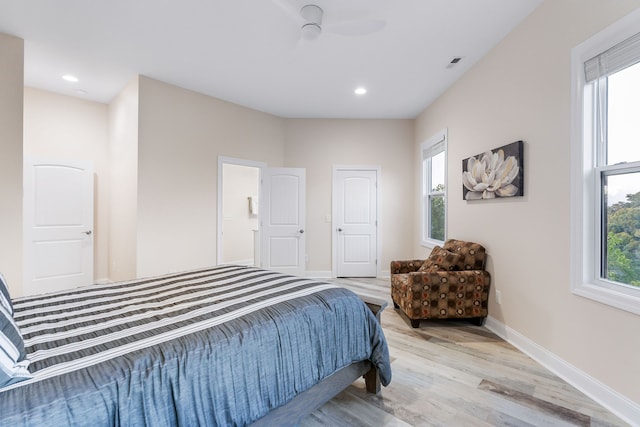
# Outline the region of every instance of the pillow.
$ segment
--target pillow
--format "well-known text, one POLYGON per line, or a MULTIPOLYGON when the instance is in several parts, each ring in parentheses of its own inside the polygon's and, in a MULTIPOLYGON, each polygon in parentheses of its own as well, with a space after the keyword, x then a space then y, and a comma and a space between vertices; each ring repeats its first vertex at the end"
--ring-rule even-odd
POLYGON ((25 379, 31 378, 28 368, 29 362, 26 358, 26 354, 23 339, 20 333, 19 329, 10 313, 4 306, 0 304, 0 388, 25 379))
POLYGON ((445 250, 439 246, 435 246, 430 254, 418 271, 422 272, 451 271, 456 269, 458 264, 461 260, 461 255, 445 250))
POLYGON ((8 288, 6 281, 0 272, 0 305, 5 307, 6 310, 13 316, 14 312, 9 293, 8 288))

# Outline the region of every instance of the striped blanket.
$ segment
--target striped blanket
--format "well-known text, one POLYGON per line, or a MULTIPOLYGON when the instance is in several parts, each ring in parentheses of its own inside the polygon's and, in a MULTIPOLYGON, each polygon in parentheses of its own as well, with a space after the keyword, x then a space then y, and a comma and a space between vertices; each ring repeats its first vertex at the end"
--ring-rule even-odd
POLYGON ((356 361, 369 359, 380 369, 381 381, 386 385, 390 379, 389 355, 382 330, 370 311, 354 293, 331 284, 248 267, 221 266, 213 268, 107 285, 99 285, 14 300, 15 319, 23 335, 33 378, 0 389, 0 425, 67 425, 82 426, 142 425, 161 426, 186 425, 245 425, 257 419, 338 370, 356 361))

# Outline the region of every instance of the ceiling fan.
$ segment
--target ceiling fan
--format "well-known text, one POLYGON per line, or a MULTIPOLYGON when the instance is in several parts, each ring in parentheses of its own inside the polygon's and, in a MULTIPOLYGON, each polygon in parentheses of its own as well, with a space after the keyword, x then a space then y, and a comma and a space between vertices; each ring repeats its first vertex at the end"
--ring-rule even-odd
MULTIPOLYGON (((357 36, 371 34, 381 30, 386 26, 386 21, 378 19, 355 19, 351 18, 335 19, 331 22, 327 23, 323 22, 324 14, 324 10, 319 6, 315 4, 306 4, 299 9, 285 0, 273 0, 286 14, 300 26, 300 35, 302 40, 316 40, 323 32, 336 34, 344 36, 357 36)), ((340 11, 336 11, 330 16, 340 18, 340 11)))

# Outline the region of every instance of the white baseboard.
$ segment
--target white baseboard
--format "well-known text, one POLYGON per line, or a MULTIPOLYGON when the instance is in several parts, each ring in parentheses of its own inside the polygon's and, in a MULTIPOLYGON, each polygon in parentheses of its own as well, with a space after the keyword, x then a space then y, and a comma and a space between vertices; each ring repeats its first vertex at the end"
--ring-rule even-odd
POLYGON ((640 427, 640 405, 592 377, 529 339, 520 333, 510 328, 494 318, 490 316, 486 319, 485 326, 490 330, 526 354, 552 372, 631 425, 640 427))
POLYGON ((311 278, 324 279, 328 279, 332 278, 332 272, 330 271, 312 271, 309 270, 305 271, 305 277, 311 278))
POLYGON ((247 266, 253 266, 254 264, 254 260, 252 259, 242 259, 240 260, 236 260, 225 262, 223 263, 225 264, 229 264, 247 266))
MULTIPOLYGON (((304 274, 305 277, 321 279, 328 279, 333 278, 332 271, 311 271, 307 270, 304 274)), ((390 270, 385 271, 381 271, 378 278, 385 279, 390 279, 390 270)))
POLYGON ((112 282, 109 278, 103 278, 95 280, 95 284, 99 284, 101 285, 113 283, 112 282))

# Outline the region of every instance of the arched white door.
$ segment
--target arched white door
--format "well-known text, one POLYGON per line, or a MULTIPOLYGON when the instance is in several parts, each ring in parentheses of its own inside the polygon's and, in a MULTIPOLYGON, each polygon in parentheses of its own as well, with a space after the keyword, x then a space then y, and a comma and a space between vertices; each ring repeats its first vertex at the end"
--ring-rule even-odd
POLYGON ((305 169, 295 168, 264 168, 262 172, 262 184, 260 216, 261 228, 261 267, 296 275, 303 275, 306 269, 305 238, 305 169))
POLYGON ((93 283, 93 167, 89 162, 71 161, 52 161, 25 157, 24 173, 24 295, 68 289, 93 283))
POLYGON ((333 184, 334 264, 334 274, 338 277, 377 277, 378 241, 378 169, 334 169, 333 184))

